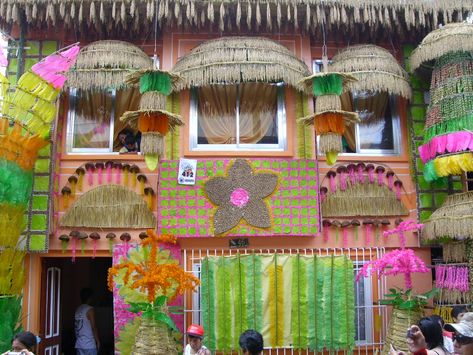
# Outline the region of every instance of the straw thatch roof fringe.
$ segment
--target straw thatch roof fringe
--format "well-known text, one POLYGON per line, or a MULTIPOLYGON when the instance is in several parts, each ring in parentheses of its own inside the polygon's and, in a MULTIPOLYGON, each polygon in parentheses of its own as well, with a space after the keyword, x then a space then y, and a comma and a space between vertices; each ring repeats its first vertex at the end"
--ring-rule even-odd
POLYGON ((60 221, 60 225, 66 227, 107 228, 154 228, 156 225, 156 218, 149 209, 146 203, 138 194, 124 186, 116 185, 101 185, 90 190, 85 193, 77 200, 73 204, 67 211, 60 221))
POLYGON ((356 45, 344 49, 332 58, 332 62, 328 71, 349 73, 359 80, 348 82, 346 88, 347 90, 376 91, 384 91, 390 94, 399 95, 410 100, 412 93, 408 75, 390 52, 383 48, 373 45, 356 45))
POLYGON ((82 48, 79 54, 75 65, 67 75, 68 78, 67 85, 71 87, 82 89, 95 89, 99 90, 103 89, 127 87, 125 80, 128 74, 140 69, 151 69, 153 65, 153 61, 139 48, 131 43, 113 40, 106 40, 94 42, 82 48))
POLYGON ((142 138, 140 147, 142 154, 152 154, 161 155, 164 150, 164 136, 157 132, 142 132, 142 138))
POLYGON ((309 75, 309 70, 306 65, 286 48, 278 43, 269 39, 256 37, 225 37, 204 42, 178 61, 172 70, 180 75, 186 80, 177 88, 182 90, 194 86, 202 86, 222 83, 233 84, 244 82, 255 82, 253 81, 272 83, 282 82, 300 89, 298 84, 304 77, 309 75))
POLYGON ((175 126, 180 126, 184 125, 184 123, 179 115, 174 114, 164 110, 154 109, 152 110, 126 111, 120 118, 121 121, 125 122, 133 128, 137 128, 137 122, 140 114, 147 114, 160 113, 168 117, 170 129, 174 129, 175 126))
POLYGON ((462 21, 471 9, 471 0, 394 0, 390 1, 376 0, 272 0, 223 1, 213 0, 207 2, 192 0, 157 0, 157 4, 149 0, 0 0, 0 17, 3 22, 19 22, 19 12, 25 12, 28 24, 37 25, 45 23, 54 25, 61 21, 77 26, 83 24, 98 28, 102 25, 121 25, 125 27, 131 18, 133 30, 138 30, 144 26, 151 28, 156 7, 158 22, 161 28, 175 24, 193 26, 200 28, 209 23, 216 25, 223 31, 233 28, 240 29, 244 23, 250 30, 270 30, 276 26, 280 29, 284 24, 288 24, 295 29, 316 30, 323 21, 329 29, 337 30, 342 25, 353 28, 355 24, 366 24, 373 32, 382 27, 405 33, 415 27, 434 29, 440 23, 462 21))
POLYGON ((453 51, 458 52, 462 51, 467 52, 473 52, 473 24, 467 23, 452 23, 446 25, 439 29, 434 30, 425 37, 422 42, 413 52, 410 58, 410 70, 413 71, 417 69, 422 63, 439 58, 448 53, 453 51))
POLYGON ((316 113, 328 111, 340 111, 341 109, 341 101, 340 96, 336 95, 321 95, 316 98, 315 105, 315 111, 316 113))
POLYGON ((473 238, 473 191, 457 194, 447 196, 446 200, 442 206, 432 213, 429 219, 425 222, 421 237, 427 240, 433 240, 447 237, 453 239, 460 239, 473 238))

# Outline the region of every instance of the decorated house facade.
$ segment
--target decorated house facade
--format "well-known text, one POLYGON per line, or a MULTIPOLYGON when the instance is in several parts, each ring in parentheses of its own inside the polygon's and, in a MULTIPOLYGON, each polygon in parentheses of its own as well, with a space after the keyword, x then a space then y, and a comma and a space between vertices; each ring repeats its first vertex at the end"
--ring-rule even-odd
POLYGON ((138 244, 153 235, 174 235, 179 242, 158 252, 162 260, 177 259, 186 273, 199 279, 201 286, 174 299, 171 304, 183 307, 183 314, 172 316, 180 332, 193 322, 205 326, 205 344, 216 353, 237 353, 239 333, 254 328, 263 334, 267 353, 364 352, 387 351, 383 344, 390 342, 403 349, 403 339, 395 332, 421 317, 425 304, 419 303, 407 310, 380 302, 395 286, 401 296, 426 293, 435 286, 441 290, 428 302, 443 316, 453 304, 470 304, 470 183, 473 118, 473 25, 467 22, 472 2, 461 0, 442 3, 418 0, 384 2, 380 1, 160 1, 24 1, 4 0, 0 2, 0 21, 7 43, 0 128, 0 197, 5 214, 0 220, 1 309, 11 313, 11 319, 1 325, 10 340, 16 321, 42 338, 38 354, 74 354, 73 312, 80 305, 79 292, 83 287, 92 287, 102 353, 140 353, 133 339, 143 339, 137 315, 130 311, 130 303, 142 302, 143 295, 128 288, 123 280, 107 285, 108 269, 123 262, 141 262, 138 244))

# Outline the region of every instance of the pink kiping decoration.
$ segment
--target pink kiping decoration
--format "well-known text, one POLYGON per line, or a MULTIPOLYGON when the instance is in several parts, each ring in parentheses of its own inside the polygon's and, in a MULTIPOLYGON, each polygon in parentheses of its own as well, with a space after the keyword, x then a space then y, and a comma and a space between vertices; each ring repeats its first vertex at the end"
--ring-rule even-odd
POLYGON ((401 200, 401 191, 402 185, 398 184, 394 184, 395 192, 397 200, 401 200))
POLYGON ((377 177, 378 183, 379 186, 383 186, 384 182, 383 180, 384 176, 384 171, 379 170, 377 173, 377 177))
POLYGON ((233 205, 238 207, 241 208, 247 205, 249 201, 249 195, 248 191, 242 188, 237 188, 231 193, 230 197, 230 201, 233 205))
POLYGON ((473 133, 468 131, 460 131, 458 132, 450 133, 432 138, 428 143, 424 144, 419 147, 419 154, 423 162, 425 163, 433 159, 438 155, 441 155, 447 153, 453 153, 465 151, 469 150, 473 152, 473 133))
POLYGON ((394 185, 394 174, 390 174, 387 176, 388 180, 388 186, 390 190, 392 190, 394 185))
POLYGON ((68 71, 75 61, 80 50, 79 46, 75 45, 67 50, 54 54, 50 55, 40 62, 33 65, 32 70, 33 72, 52 85, 57 89, 61 89, 67 79, 64 75, 58 74, 64 72, 68 71))
POLYGON ((346 173, 345 171, 341 171, 339 174, 339 178, 340 188, 343 192, 344 191, 347 189, 347 180, 346 173))
POLYGON ((374 274, 378 274, 378 278, 384 275, 403 275, 406 288, 408 289, 412 289, 412 284, 411 273, 427 273, 429 270, 423 261, 415 255, 413 250, 409 249, 397 249, 386 254, 380 258, 366 263, 358 273, 355 280, 359 280, 362 276, 367 277, 374 274))
POLYGON ((407 221, 402 221, 396 228, 388 230, 383 232, 383 236, 386 237, 397 234, 399 235, 399 240, 401 249, 404 249, 406 246, 406 239, 405 232, 410 231, 416 231, 422 229, 424 225, 416 223, 414 220, 405 220, 407 221))
POLYGON ((111 164, 107 164, 106 168, 107 176, 107 180, 108 184, 111 184, 112 182, 112 166, 111 164))
POLYGON ((469 272, 468 267, 461 267, 446 265, 435 265, 436 278, 435 285, 437 288, 441 288, 451 290, 456 290, 464 293, 469 291, 469 283, 468 278, 469 272))
POLYGON ((324 243, 328 242, 329 234, 329 232, 328 227, 324 227, 323 230, 323 241, 324 243))
POLYGON ((91 186, 93 185, 93 169, 89 168, 87 168, 87 177, 88 185, 91 186))
POLYGON ((355 169, 353 165, 349 165, 348 169, 348 173, 350 181, 352 185, 355 185, 357 181, 357 178, 355 174, 355 169))
POLYGON ((102 177, 103 168, 102 166, 98 166, 97 168, 98 184, 101 185, 102 185, 103 181, 103 175, 102 177))
POLYGON ((121 183, 121 170, 120 168, 116 168, 115 171, 115 176, 116 184, 120 185, 121 183))
POLYGON ((368 175, 368 179, 370 184, 374 183, 375 179, 375 171, 374 167, 367 169, 368 175))
POLYGON ((329 184, 330 190, 332 193, 336 192, 337 188, 336 186, 335 175, 334 176, 333 174, 329 176, 329 184))
POLYGON ((357 179, 359 183, 363 184, 365 182, 364 169, 362 165, 358 165, 357 168, 357 179))

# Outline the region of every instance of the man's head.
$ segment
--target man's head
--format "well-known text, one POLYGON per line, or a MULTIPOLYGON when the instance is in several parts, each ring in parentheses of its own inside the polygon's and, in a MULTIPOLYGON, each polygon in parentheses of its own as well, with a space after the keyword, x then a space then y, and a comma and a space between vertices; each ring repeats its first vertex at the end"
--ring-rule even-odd
POLYGON ((445 330, 454 332, 453 340, 454 338, 454 346, 455 354, 462 355, 473 355, 473 312, 468 312, 463 315, 458 323, 453 323, 445 324, 445 330))
POLYGON ((124 146, 129 150, 127 151, 132 151, 136 150, 136 142, 135 138, 131 135, 129 135, 125 137, 125 142, 124 146))
POLYGON ((132 135, 133 135, 133 132, 130 130, 126 128, 119 132, 118 137, 119 142, 123 145, 125 145, 125 141, 127 136, 132 135))
POLYGON ((247 330, 241 334, 239 340, 239 344, 242 350, 244 355, 258 355, 262 353, 264 346, 263 338, 261 334, 255 330, 247 330))
POLYGON ((200 325, 192 324, 187 328, 186 335, 187 333, 188 342, 192 349, 196 352, 202 347, 202 340, 204 336, 204 329, 200 325))
POLYGON ((80 297, 81 301, 83 304, 87 304, 91 302, 92 297, 94 293, 94 291, 90 288, 82 288, 80 292, 80 297))
POLYGON ((458 306, 454 306, 451 311, 451 315, 455 322, 458 323, 461 319, 464 314, 468 312, 468 310, 466 306, 462 305, 456 305, 458 306))
POLYGON ((12 350, 18 352, 22 351, 23 350, 33 351, 34 346, 37 344, 37 337, 32 333, 27 331, 25 332, 21 332, 15 335, 14 339, 12 343, 12 350))

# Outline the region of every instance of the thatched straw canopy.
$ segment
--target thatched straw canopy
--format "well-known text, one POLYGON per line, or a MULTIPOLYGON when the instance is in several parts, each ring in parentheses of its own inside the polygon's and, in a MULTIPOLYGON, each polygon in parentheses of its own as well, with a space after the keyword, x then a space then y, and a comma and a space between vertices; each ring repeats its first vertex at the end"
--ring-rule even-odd
POLYGON ((306 65, 285 47, 278 43, 267 38, 253 37, 223 37, 218 39, 207 41, 196 47, 187 55, 181 58, 173 68, 173 72, 179 73, 185 81, 179 88, 184 89, 196 86, 203 86, 217 84, 232 84, 248 82, 261 82, 272 83, 283 82, 291 86, 299 88, 298 83, 310 73, 306 65))
POLYGON ((445 238, 456 239, 460 239, 473 238, 473 192, 471 192, 449 195, 442 206, 436 210, 424 224, 421 236, 426 240, 433 240, 445 238))
POLYGON ((473 52, 473 24, 469 23, 451 23, 431 32, 425 37, 421 43, 413 52, 410 58, 410 70, 413 71, 417 69, 422 63, 436 59, 450 52, 473 52))
POLYGON ((82 89, 93 89, 100 90, 114 88, 121 88, 126 86, 125 80, 127 75, 141 69, 152 69, 153 63, 150 57, 138 47, 130 43, 121 41, 109 40, 100 41, 94 42, 82 48, 77 58, 76 64, 69 73, 67 84, 71 87, 82 89))
POLYGON ((390 52, 383 48, 373 45, 356 45, 344 49, 332 58, 332 63, 328 70, 332 72, 342 72, 349 73, 359 80, 347 83, 347 89, 351 90, 368 91, 380 91, 395 95, 399 95, 405 98, 410 99, 412 93, 410 88, 408 75, 390 52))
POLYGON ((263 32, 320 33, 322 22, 332 37, 340 33, 340 39, 381 38, 388 39, 390 34, 404 38, 427 34, 441 23, 463 20, 471 10, 471 0, 295 0, 212 0, 206 1, 182 0, 0 0, 0 23, 5 28, 14 23, 20 24, 23 12, 28 26, 34 27, 57 28, 62 25, 80 35, 87 36, 87 28, 109 35, 114 32, 120 34, 148 33, 154 29, 155 14, 160 29, 168 29, 176 25, 185 29, 194 28, 198 29, 212 27, 221 31, 233 31, 251 33, 263 32))

